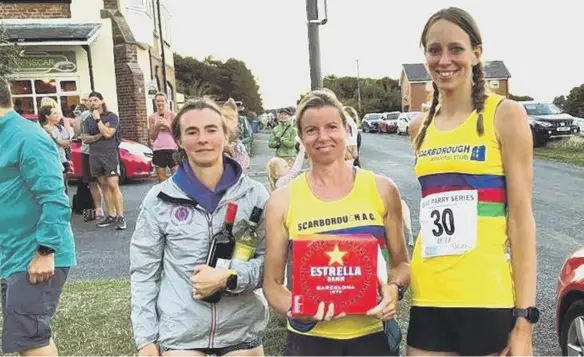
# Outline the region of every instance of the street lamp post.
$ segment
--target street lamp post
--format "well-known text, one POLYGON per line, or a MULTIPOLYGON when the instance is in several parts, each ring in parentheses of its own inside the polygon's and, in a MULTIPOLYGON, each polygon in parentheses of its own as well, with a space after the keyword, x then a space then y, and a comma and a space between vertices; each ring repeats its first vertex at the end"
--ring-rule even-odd
POLYGON ((357 71, 357 88, 358 104, 358 108, 360 116, 361 114, 361 109, 362 111, 361 104, 361 95, 360 80, 360 76, 359 59, 355 59, 357 71))
POLYGON ((314 90, 319 89, 323 87, 323 83, 321 71, 320 47, 319 30, 319 26, 326 24, 327 20, 326 0, 325 1, 325 18, 319 21, 318 8, 318 0, 306 0, 307 25, 308 29, 309 59, 310 67, 311 89, 314 90))

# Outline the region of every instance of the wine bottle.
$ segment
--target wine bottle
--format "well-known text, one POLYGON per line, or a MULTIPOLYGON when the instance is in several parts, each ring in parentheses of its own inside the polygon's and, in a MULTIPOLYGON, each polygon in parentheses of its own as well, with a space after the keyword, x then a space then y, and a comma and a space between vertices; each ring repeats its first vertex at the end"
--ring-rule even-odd
MULTIPOLYGON (((237 202, 228 202, 224 223, 222 230, 213 236, 207 258, 206 264, 211 267, 229 269, 235 245, 235 239, 233 235, 233 228, 238 208, 237 202)), ((203 301, 211 303, 216 303, 221 299, 222 291, 217 291, 216 293, 203 299, 203 301)))
POLYGON ((237 259, 243 261, 249 261, 253 257, 259 241, 259 236, 257 232, 257 226, 261 218, 263 211, 263 209, 259 207, 254 207, 247 223, 247 227, 235 236, 236 246, 233 255, 233 259, 237 259))

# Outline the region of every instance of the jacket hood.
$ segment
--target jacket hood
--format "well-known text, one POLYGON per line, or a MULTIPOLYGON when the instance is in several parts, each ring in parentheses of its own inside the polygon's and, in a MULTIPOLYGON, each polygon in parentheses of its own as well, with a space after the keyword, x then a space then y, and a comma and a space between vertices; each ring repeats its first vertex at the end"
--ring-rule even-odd
POLYGON ((208 212, 213 212, 229 188, 237 184, 242 176, 242 168, 236 161, 224 155, 223 166, 224 164, 224 172, 215 190, 211 190, 202 184, 199 179, 195 176, 188 161, 181 164, 172 178, 174 182, 183 193, 190 199, 195 201, 208 212))

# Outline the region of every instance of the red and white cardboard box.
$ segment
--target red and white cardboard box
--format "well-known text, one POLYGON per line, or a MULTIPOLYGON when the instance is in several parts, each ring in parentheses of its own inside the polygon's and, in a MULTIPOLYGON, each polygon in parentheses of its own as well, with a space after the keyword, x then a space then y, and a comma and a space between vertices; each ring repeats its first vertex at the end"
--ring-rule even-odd
POLYGON ((309 316, 316 315, 319 303, 324 302, 327 310, 330 303, 334 303, 335 309, 335 315, 342 313, 349 315, 364 315, 378 303, 378 279, 377 275, 378 253, 378 243, 376 238, 368 234, 342 235, 315 235, 299 237, 293 240, 292 255, 292 299, 291 314, 297 316, 309 316))

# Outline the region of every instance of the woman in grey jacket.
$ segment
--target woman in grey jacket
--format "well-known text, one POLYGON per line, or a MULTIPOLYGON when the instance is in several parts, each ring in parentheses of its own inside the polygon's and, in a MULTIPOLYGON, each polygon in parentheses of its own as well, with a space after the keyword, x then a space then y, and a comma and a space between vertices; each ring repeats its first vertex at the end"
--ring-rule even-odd
POLYGON ((135 341, 141 356, 166 355, 204 356, 205 354, 263 356, 262 336, 270 314, 263 294, 255 290, 261 287, 265 246, 264 241, 263 216, 257 230, 261 237, 254 256, 248 261, 232 260, 230 269, 213 268, 205 265, 212 235, 221 230, 228 200, 238 204, 234 233, 238 231, 241 222, 249 218, 254 207, 264 208, 269 195, 263 185, 242 174, 242 169, 237 162, 223 154, 228 136, 228 129, 219 107, 211 100, 198 100, 185 104, 172 122, 172 132, 179 147, 178 156, 179 168, 171 178, 153 187, 143 200, 131 242, 130 252, 131 268, 131 317, 135 341), (218 291, 224 292, 222 298, 216 305, 201 300, 218 291))

